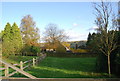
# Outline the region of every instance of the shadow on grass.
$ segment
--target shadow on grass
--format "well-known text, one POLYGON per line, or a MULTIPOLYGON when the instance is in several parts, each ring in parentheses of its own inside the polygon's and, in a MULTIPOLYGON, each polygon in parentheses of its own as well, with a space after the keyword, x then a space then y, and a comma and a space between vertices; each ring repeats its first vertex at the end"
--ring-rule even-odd
POLYGON ((41 62, 37 65, 40 67, 42 66, 43 68, 44 66, 49 67, 62 69, 66 69, 72 71, 78 71, 76 70, 81 71, 85 72, 83 71, 91 72, 95 72, 95 62, 96 58, 58 58, 52 57, 48 57, 46 58, 41 62))
POLYGON ((41 66, 42 67, 32 67, 32 71, 28 71, 29 73, 39 78, 99 78, 97 77, 101 78, 105 78, 106 77, 107 79, 108 75, 109 74, 104 73, 100 73, 86 72, 78 71, 74 71, 63 69, 53 68, 49 67, 45 67, 41 66))

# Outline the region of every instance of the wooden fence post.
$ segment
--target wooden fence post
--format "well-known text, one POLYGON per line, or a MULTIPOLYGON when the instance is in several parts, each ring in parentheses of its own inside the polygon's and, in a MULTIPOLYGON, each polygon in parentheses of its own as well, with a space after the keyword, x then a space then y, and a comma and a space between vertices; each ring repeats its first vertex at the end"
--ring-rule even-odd
POLYGON ((35 66, 35 58, 33 58, 33 66, 35 66))
POLYGON ((5 66, 5 76, 8 77, 9 72, 9 68, 6 64, 5 66))
POLYGON ((20 61, 20 69, 23 70, 23 63, 24 62, 20 61))

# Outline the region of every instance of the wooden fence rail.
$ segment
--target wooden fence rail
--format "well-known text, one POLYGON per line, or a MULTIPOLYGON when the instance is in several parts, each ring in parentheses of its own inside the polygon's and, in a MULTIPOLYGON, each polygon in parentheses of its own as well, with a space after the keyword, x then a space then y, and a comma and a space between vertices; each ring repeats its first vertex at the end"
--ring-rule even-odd
MULTIPOLYGON (((30 60, 26 61, 22 62, 24 61, 20 61, 20 63, 18 64, 12 64, 11 66, 13 67, 14 65, 15 68, 19 69, 24 72, 23 70, 29 67, 37 65, 38 63, 46 57, 46 54, 43 54, 42 56, 34 58, 30 60), (18 67, 19 67, 20 68, 18 68, 18 67)), ((10 67, 10 64, 9 66, 6 62, 6 64, 4 63, 3 62, 1 58, 0 60, 2 61, 0 61, 2 64, 3 65, 4 64, 4 67, 2 68, 0 68, 1 71, 5 73, 2 74, 2 77, 6 76, 4 77, 9 77, 13 75, 18 72, 20 71, 15 70, 17 69, 12 68, 12 69, 16 71, 13 71, 15 72, 9 73, 10 71, 8 70, 12 67, 10 67)), ((21 72, 19 73, 22 73, 24 76, 25 74, 21 72)), ((32 76, 32 75, 31 74, 31 76, 32 76)), ((28 77, 29 77, 29 76, 28 75, 28 77)))

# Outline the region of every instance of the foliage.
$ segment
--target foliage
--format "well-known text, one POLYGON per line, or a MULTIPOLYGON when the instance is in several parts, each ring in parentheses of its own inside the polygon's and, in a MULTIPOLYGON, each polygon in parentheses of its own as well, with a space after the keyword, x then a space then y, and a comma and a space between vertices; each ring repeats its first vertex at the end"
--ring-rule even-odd
POLYGON ((21 28, 22 37, 24 44, 31 45, 35 44, 33 43, 38 43, 40 37, 39 34, 39 30, 36 26, 35 22, 34 22, 32 17, 30 15, 26 15, 26 17, 25 15, 21 21, 21 23, 20 30, 21 28))
POLYGON ((13 37, 12 40, 14 48, 15 51, 11 54, 19 54, 20 53, 23 46, 23 42, 22 37, 20 31, 20 30, 15 22, 12 27, 11 32, 13 37))
POLYGON ((8 22, 7 24, 4 29, 5 30, 0 33, 2 44, 3 48, 2 46, 2 52, 3 56, 7 56, 8 57, 10 55, 14 55, 19 54, 20 56, 22 51, 22 53, 25 52, 24 54, 26 53, 30 53, 30 55, 33 55, 34 52, 34 56, 35 55, 40 52, 39 45, 38 40, 39 42, 39 36, 38 31, 39 31, 37 27, 36 28, 35 23, 30 15, 28 15, 24 17, 21 21, 21 32, 16 23, 15 23, 11 26, 8 22), (22 36, 21 34, 22 31, 22 36))
POLYGON ((21 50, 22 46, 22 40, 19 28, 18 27, 15 22, 12 26, 11 28, 11 26, 8 22, 7 25, 5 27, 4 31, 2 33, 2 54, 4 54, 8 56, 10 54, 15 54, 13 55, 18 54, 19 54, 21 50))
MULTIPOLYGON (((120 61, 119 53, 120 55, 120 50, 119 43, 120 45, 119 40, 120 37, 118 36, 120 36, 119 31, 116 31, 115 34, 115 38, 117 38, 113 41, 117 41, 117 43, 118 47, 113 51, 112 52, 110 56, 111 66, 111 73, 114 74, 116 74, 119 78, 120 76, 119 72, 120 70, 117 68, 120 68, 119 59, 120 61)), ((107 72, 107 67, 108 69, 107 64, 107 59, 106 55, 100 52, 98 52, 99 57, 98 55, 97 59, 96 63, 97 61, 96 66, 96 68, 98 72, 107 72)))
POLYGON ((99 52, 96 62, 96 71, 98 72, 102 72, 100 73, 105 72, 107 72, 107 67, 108 69, 107 64, 107 58, 104 54, 100 53, 99 52))
POLYGON ((31 46, 31 49, 30 47, 32 54, 33 52, 36 56, 39 52, 40 54, 40 47, 35 46, 31 46))
POLYGON ((112 52, 112 57, 111 55, 112 59, 111 61, 112 63, 111 62, 112 66, 115 66, 113 67, 112 68, 112 73, 113 73, 120 77, 120 68, 119 70, 120 66, 120 40, 119 42, 120 38, 120 31, 116 31, 116 35, 115 35, 117 39, 116 39, 118 47, 116 48, 117 49, 112 52))
POLYGON ((11 45, 12 47, 11 42, 11 32, 10 34, 11 30, 11 26, 8 22, 7 25, 6 25, 2 35, 2 54, 7 54, 7 55, 11 53, 11 47, 12 49, 11 45))
POLYGON ((71 51, 74 53, 87 53, 89 51, 86 49, 72 49, 71 47, 71 51))
POLYGON ((89 33, 88 38, 86 45, 87 45, 87 50, 88 48, 89 52, 94 53, 98 53, 98 49, 97 51, 98 47, 96 45, 97 41, 96 43, 96 37, 100 36, 98 35, 100 34, 92 33, 93 34, 89 33), (94 45, 94 46, 93 47, 93 45, 94 45))
POLYGON ((39 46, 38 42, 39 44, 39 38, 40 38, 39 34, 39 30, 36 26, 35 22, 34 22, 32 17, 29 15, 27 15, 23 17, 21 21, 21 26, 20 27, 22 35, 23 43, 24 43, 24 47, 22 51, 23 52, 25 52, 22 54, 32 55, 36 55, 36 52, 38 52, 38 51, 37 47, 33 47, 35 46, 39 46), (34 52, 35 54, 33 54, 34 52))
POLYGON ((22 51, 23 53, 23 55, 28 56, 35 56, 40 53, 40 47, 36 46, 33 46, 25 45, 22 51))
MULTIPOLYGON (((89 32, 86 45, 87 45, 88 48, 90 41, 91 43, 92 37, 92 36, 90 32, 89 32)), ((93 38, 93 40, 94 40, 94 39, 93 38)))
POLYGON ((59 53, 61 54, 57 53, 53 53, 47 52, 47 56, 53 57, 57 57, 64 58, 62 57, 71 58, 76 58, 81 57, 79 58, 90 57, 97 57, 99 55, 95 54, 85 53, 66 53, 68 52, 64 53, 59 53))
POLYGON ((116 54, 115 62, 116 66, 114 67, 115 71, 113 70, 116 75, 120 77, 120 72, 119 74, 120 70, 119 67, 120 69, 120 53, 118 54, 116 54))

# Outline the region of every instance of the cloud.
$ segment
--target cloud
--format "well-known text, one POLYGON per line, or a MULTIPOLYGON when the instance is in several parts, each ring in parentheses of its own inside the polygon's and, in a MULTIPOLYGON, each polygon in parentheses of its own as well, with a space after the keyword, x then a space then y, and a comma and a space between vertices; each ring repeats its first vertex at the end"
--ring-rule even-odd
POLYGON ((68 30, 67 32, 66 30, 68 37, 69 35, 69 41, 74 41, 87 40, 87 38, 88 34, 84 34, 84 33, 77 32, 74 30, 68 30))
POLYGON ((98 28, 98 26, 94 26, 88 29, 89 30, 97 30, 98 28))
POLYGON ((73 23, 73 27, 76 27, 80 25, 76 23, 73 23))
POLYGON ((68 30, 73 30, 79 26, 79 24, 75 23, 73 23, 71 28, 68 30))
POLYGON ((98 29, 98 26, 94 26, 91 28, 95 29, 98 29))

